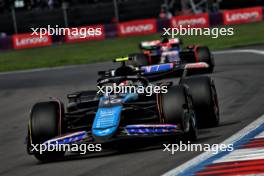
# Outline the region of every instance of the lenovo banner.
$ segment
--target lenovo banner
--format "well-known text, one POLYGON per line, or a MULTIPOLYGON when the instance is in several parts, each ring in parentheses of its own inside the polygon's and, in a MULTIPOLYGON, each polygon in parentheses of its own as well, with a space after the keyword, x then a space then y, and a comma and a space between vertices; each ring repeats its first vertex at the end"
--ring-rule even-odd
POLYGON ((236 24, 247 23, 259 21, 262 21, 262 7, 255 7, 251 8, 240 9, 232 10, 227 10, 223 12, 223 21, 224 25, 236 24))
POLYGON ((75 28, 69 28, 68 31, 65 31, 65 42, 79 42, 93 40, 101 40, 105 39, 105 35, 104 26, 102 25, 97 25, 93 26, 87 26, 75 28))
POLYGON ((188 25, 193 28, 204 28, 209 27, 209 15, 207 13, 203 13, 203 14, 192 15, 184 16, 177 16, 172 18, 171 21, 171 27, 174 28, 178 28, 179 26, 184 27, 188 27, 188 25))
POLYGON ((156 33, 157 31, 157 27, 156 20, 154 19, 148 19, 144 20, 138 20, 127 22, 119 23, 118 26, 118 35, 121 36, 129 36, 142 35, 156 33))
POLYGON ((52 44, 52 40, 50 36, 48 34, 46 35, 42 35, 42 37, 40 37, 40 35, 35 34, 31 35, 31 33, 26 33, 28 34, 22 34, 14 35, 12 36, 13 48, 15 49, 32 48, 37 47, 50 46, 52 44))

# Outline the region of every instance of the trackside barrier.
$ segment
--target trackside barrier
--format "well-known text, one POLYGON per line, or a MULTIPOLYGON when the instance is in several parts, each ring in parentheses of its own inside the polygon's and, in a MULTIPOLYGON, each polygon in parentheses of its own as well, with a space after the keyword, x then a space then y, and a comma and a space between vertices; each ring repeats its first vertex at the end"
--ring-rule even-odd
POLYGON ((22 34, 14 35, 10 38, 11 37, 6 37, 0 38, 0 49, 18 49, 38 47, 49 46, 53 43, 62 42, 66 42, 66 43, 87 41, 94 40, 103 40, 107 38, 120 37, 134 36, 151 34, 161 32, 163 28, 174 27, 181 25, 185 26, 189 25, 192 27, 206 27, 222 25, 229 25, 247 23, 263 21, 264 19, 263 11, 263 7, 259 7, 245 8, 241 9, 229 10, 225 10, 219 13, 209 14, 205 13, 201 14, 185 16, 178 16, 174 17, 170 20, 158 19, 152 19, 136 20, 118 23, 106 24, 100 24, 92 26, 85 26, 85 28, 100 28, 102 32, 101 35, 81 37, 79 34, 75 35, 57 36, 45 36, 41 38, 39 36, 28 34, 22 34), (10 48, 10 43, 12 44, 10 48))

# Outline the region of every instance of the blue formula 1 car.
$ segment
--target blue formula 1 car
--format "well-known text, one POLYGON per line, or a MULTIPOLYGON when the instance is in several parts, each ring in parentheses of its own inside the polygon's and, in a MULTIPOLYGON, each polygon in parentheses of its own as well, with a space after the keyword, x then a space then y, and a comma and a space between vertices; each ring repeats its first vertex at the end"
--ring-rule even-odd
POLYGON ((139 46, 141 50, 141 53, 135 53, 130 55, 131 58, 133 58, 132 65, 137 66, 147 66, 166 63, 171 63, 180 65, 186 63, 202 63, 206 65, 206 68, 196 68, 201 71, 208 73, 212 73, 214 69, 215 64, 214 62, 214 58, 212 54, 207 46, 191 45, 183 48, 181 40, 177 38, 171 39, 163 36, 161 40, 145 41, 141 42, 139 46))
POLYGON ((171 136, 176 139, 179 135, 182 139, 189 141, 193 141, 197 139, 197 127, 217 126, 219 122, 219 109, 217 95, 214 83, 209 77, 185 77, 189 65, 184 65, 178 69, 183 70, 183 74, 178 83, 168 82, 150 83, 144 75, 145 70, 125 64, 129 57, 114 60, 122 62, 121 66, 114 70, 99 72, 100 77, 97 82, 99 91, 85 91, 73 93, 68 95, 68 104, 65 108, 63 103, 56 99, 37 103, 32 107, 28 126, 27 147, 28 153, 34 155, 39 161, 51 161, 64 156, 66 151, 46 151, 42 153, 36 150, 32 150, 33 146, 39 144, 45 145, 52 144, 67 144, 71 145, 76 144, 105 144, 135 138, 171 136), (119 86, 119 88, 134 87, 134 92, 130 91, 126 92, 106 92, 106 87, 111 87, 119 86))

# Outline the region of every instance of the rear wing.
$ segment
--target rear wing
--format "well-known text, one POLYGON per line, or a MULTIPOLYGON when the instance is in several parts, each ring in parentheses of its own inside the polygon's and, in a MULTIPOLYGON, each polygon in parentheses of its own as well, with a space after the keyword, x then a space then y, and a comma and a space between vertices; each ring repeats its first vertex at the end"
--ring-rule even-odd
POLYGON ((144 41, 140 43, 140 48, 143 49, 148 49, 159 46, 161 42, 159 41, 161 40, 155 40, 151 41, 144 41))
MULTIPOLYGON (((159 40, 154 40, 150 41, 144 41, 139 44, 140 49, 151 50, 149 49, 154 49, 158 47, 160 47, 161 43, 161 41, 159 40)), ((171 45, 178 45, 182 44, 182 43, 181 39, 177 38, 172 38, 174 39, 169 39, 168 43, 171 45)))
POLYGON ((147 76, 147 74, 151 74, 163 72, 174 70, 186 70, 198 69, 209 68, 209 65, 207 63, 203 62, 199 62, 195 63, 188 63, 184 64, 168 63, 153 65, 146 66, 142 66, 141 68, 144 72, 147 76))

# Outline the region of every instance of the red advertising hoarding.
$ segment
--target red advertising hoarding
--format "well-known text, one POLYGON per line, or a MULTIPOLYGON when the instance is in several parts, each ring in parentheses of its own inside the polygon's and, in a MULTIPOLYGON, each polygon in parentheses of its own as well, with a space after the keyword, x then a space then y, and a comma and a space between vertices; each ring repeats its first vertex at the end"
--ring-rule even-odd
POLYGON ((262 21, 263 12, 262 11, 262 7, 255 7, 251 8, 238 9, 232 10, 225 10, 223 13, 223 24, 225 25, 236 24, 247 23, 259 21, 262 21))
POLYGON ((70 28, 68 32, 66 33, 65 38, 65 42, 69 43, 70 42, 79 42, 93 40, 101 40, 105 39, 105 33, 104 26, 102 25, 95 25, 93 26, 87 26, 75 28, 70 28))
POLYGON ((48 34, 44 35, 43 34, 41 38, 40 35, 35 34, 31 35, 31 33, 25 33, 27 34, 22 34, 14 35, 12 36, 13 48, 15 49, 32 48, 37 47, 50 46, 52 43, 51 35, 50 37, 48 34))
POLYGON ((118 26, 118 36, 128 36, 143 35, 155 33, 157 32, 157 28, 156 19, 148 19, 144 20, 138 20, 126 22, 119 23, 118 26))
POLYGON ((192 15, 184 16, 177 16, 172 18, 171 21, 171 27, 174 28, 178 28, 179 26, 184 27, 188 27, 188 25, 193 28, 205 28, 209 27, 209 15, 207 13, 203 13, 203 14, 192 15))

